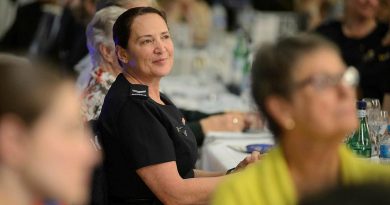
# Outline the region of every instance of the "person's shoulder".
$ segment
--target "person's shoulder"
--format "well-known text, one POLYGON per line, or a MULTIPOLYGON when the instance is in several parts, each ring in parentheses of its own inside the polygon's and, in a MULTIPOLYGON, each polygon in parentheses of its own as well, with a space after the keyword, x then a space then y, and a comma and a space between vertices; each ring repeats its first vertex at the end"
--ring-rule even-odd
POLYGON ((383 36, 387 34, 389 31, 389 24, 384 22, 379 22, 378 21, 376 30, 379 34, 379 35, 383 36))
POLYGON ((344 146, 340 147, 340 155, 342 162, 343 173, 343 177, 346 182, 353 182, 362 181, 366 182, 379 181, 390 183, 390 166, 382 164, 375 163, 372 159, 363 159, 359 158, 355 155, 349 149, 344 146))
POLYGON ((268 177, 266 172, 274 172, 269 168, 274 168, 276 163, 279 167, 279 163, 283 163, 283 157, 281 153, 280 147, 275 147, 270 150, 267 154, 263 156, 261 160, 253 164, 249 165, 242 171, 233 174, 226 178, 229 178, 224 182, 233 186, 244 186, 244 189, 252 189, 252 186, 257 186, 256 182, 257 183, 263 181, 263 177, 268 177))
POLYGON ((387 182, 385 183, 390 183, 390 168, 389 164, 383 164, 382 165, 380 161, 375 161, 375 159, 369 159, 372 161, 368 161, 358 160, 358 161, 363 178, 365 178, 369 180, 380 181, 387 182))
POLYGON ((384 22, 380 21, 379 20, 377 24, 379 28, 384 29, 389 29, 389 23, 384 22))
POLYGON ((149 97, 148 86, 139 84, 131 84, 130 87, 129 94, 128 92, 129 99, 134 100, 138 100, 145 101, 149 99, 149 97))
POLYGON ((118 98, 132 101, 137 100, 147 100, 149 97, 148 91, 148 87, 146 85, 134 84, 129 83, 123 75, 124 74, 119 74, 111 86, 111 87, 107 95, 109 99, 110 98, 115 97, 113 98, 118 98))
POLYGON ((341 29, 342 29, 341 25, 341 21, 337 20, 331 20, 323 23, 315 29, 314 33, 320 34, 326 36, 330 36, 330 37, 338 34, 341 33, 341 29))
POLYGON ((259 194, 261 193, 260 189, 264 186, 260 185, 261 181, 258 177, 258 170, 260 162, 248 167, 244 170, 237 173, 232 174, 226 177, 220 184, 217 188, 213 198, 213 205, 232 204, 252 204, 253 201, 261 200, 259 194))
POLYGON ((339 20, 333 19, 335 20, 329 20, 324 22, 316 28, 316 30, 320 30, 333 29, 341 29, 341 21, 339 20))
POLYGON ((360 175, 362 177, 357 181, 374 182, 378 182, 390 184, 390 167, 389 165, 381 164, 373 162, 368 162, 364 161, 359 164, 360 175))
POLYGON ((102 110, 102 114, 106 113, 107 114, 111 115, 115 115, 120 112, 126 102, 127 103, 128 101, 132 102, 130 97, 130 92, 131 88, 129 83, 127 81, 121 73, 115 80, 109 89, 106 95, 105 96, 103 105, 102 110), (105 111, 108 110, 110 111, 105 111))
POLYGON ((280 147, 276 146, 265 156, 259 161, 249 166, 241 172, 234 174, 221 183, 215 195, 214 204, 224 204, 225 201, 228 204, 270 204, 271 201, 274 204, 295 204, 297 200, 296 195, 291 177, 280 147))

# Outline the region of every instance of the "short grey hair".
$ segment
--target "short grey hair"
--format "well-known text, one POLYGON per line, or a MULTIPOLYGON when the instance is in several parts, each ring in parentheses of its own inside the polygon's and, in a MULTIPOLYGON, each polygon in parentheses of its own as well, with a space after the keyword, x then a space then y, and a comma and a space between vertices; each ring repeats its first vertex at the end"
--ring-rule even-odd
POLYGON ((91 57, 93 66, 96 67, 102 62, 103 58, 101 54, 99 49, 99 45, 102 44, 113 49, 116 48, 115 47, 112 35, 112 29, 114 24, 116 20, 120 15, 126 11, 126 9, 116 6, 110 6, 105 8, 104 8, 97 12, 96 13, 91 21, 88 25, 86 30, 87 42, 89 53, 91 57))

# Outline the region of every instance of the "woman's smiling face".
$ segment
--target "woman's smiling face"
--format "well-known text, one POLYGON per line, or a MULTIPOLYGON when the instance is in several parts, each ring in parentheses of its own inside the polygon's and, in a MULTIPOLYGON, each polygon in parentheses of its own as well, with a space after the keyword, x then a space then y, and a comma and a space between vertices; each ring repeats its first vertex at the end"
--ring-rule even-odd
POLYGON ((167 25, 162 17, 153 13, 152 13, 139 16, 135 18, 131 26, 131 30, 130 37, 128 41, 128 47, 126 50, 128 58, 127 69, 134 69, 133 72, 137 75, 143 78, 147 78, 151 79, 160 78, 170 73, 173 64, 174 54, 174 49, 173 44, 167 25))

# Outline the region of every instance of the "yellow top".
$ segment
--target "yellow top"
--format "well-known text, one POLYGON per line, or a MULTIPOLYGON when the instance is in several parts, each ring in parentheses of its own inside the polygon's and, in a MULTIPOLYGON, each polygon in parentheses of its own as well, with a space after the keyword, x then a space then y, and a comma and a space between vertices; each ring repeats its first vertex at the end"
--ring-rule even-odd
MULTIPOLYGON (((231 205, 235 204, 240 205, 292 205, 298 203, 298 197, 286 162, 280 147, 275 147, 261 162, 250 166, 242 172, 231 175, 227 180, 221 183, 216 192, 212 201, 212 205, 231 205)), ((390 180, 390 167, 366 162, 354 156, 345 146, 341 146, 339 150, 339 154, 341 161, 341 178, 344 185, 380 180, 390 180)))

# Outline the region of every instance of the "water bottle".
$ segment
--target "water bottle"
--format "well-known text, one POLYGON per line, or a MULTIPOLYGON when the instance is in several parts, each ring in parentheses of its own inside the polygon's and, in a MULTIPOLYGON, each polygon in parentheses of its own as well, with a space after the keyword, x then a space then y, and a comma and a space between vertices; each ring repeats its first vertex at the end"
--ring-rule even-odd
POLYGON ((213 22, 214 28, 220 32, 221 31, 225 31, 227 26, 227 16, 225 8, 218 2, 212 6, 213 22))
POLYGON ((248 38, 243 30, 239 30, 237 34, 237 40, 236 45, 233 51, 232 82, 233 84, 238 86, 240 88, 240 92, 248 83, 251 64, 250 59, 250 54, 249 43, 248 38))
POLYGON ((390 125, 387 126, 387 131, 385 133, 382 137, 379 143, 379 156, 382 162, 383 161, 390 162, 390 125))
POLYGON ((347 145, 354 153, 361 157, 368 158, 372 157, 371 156, 372 146, 370 138, 368 125, 367 122, 367 118, 366 109, 367 105, 365 101, 358 101, 357 104, 358 113, 359 121, 359 126, 358 128, 350 139, 348 140, 347 145))

